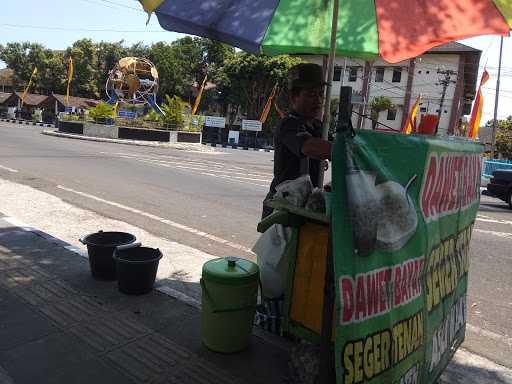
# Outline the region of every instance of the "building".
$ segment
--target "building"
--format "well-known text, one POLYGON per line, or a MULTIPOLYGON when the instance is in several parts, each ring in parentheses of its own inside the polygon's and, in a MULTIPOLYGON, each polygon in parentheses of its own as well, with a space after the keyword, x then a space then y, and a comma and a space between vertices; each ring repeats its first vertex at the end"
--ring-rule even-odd
POLYGON ((44 95, 28 93, 26 94, 22 104, 23 92, 13 92, 17 99, 18 117, 24 119, 31 120, 33 114, 35 110, 43 109, 44 103, 48 97, 47 95, 44 95))
POLYGON ((0 70, 0 92, 4 93, 13 92, 14 90, 14 72, 12 69, 8 68, 3 68, 1 69, 0 70))
POLYGON ((9 107, 16 107, 17 111, 17 117, 25 119, 31 119, 32 115, 35 110, 41 110, 43 121, 49 123, 54 122, 56 117, 60 112, 64 112, 67 107, 72 107, 74 111, 79 112, 87 110, 101 103, 101 100, 97 100, 70 96, 68 105, 66 102, 66 96, 53 93, 50 96, 37 94, 27 93, 22 107, 22 102, 23 92, 16 92, 8 93, 0 92, 0 116, 6 115, 9 107))
MULTIPOLYGON (((360 104, 354 108, 353 125, 360 128, 372 129, 372 121, 359 115, 370 116, 369 105, 375 96, 385 96, 389 98, 397 108, 380 112, 377 129, 400 130, 404 124, 409 112, 418 96, 422 95, 418 121, 424 113, 440 115, 439 134, 456 133, 462 116, 470 114, 472 102, 476 93, 478 70, 481 51, 456 42, 452 42, 432 49, 416 58, 395 64, 390 64, 380 59, 370 63, 359 60, 340 57, 336 57, 332 97, 337 99, 342 84, 354 88, 355 100, 360 99, 360 104)), ((321 56, 305 55, 301 57, 306 61, 326 66, 326 58, 321 56)))
POLYGON ((84 111, 94 107, 99 104, 102 100, 98 100, 85 98, 70 96, 68 102, 66 102, 66 95, 52 93, 48 98, 45 103, 45 108, 52 111, 56 116, 60 113, 65 111, 67 107, 71 107, 76 111, 84 111))
POLYGON ((0 92, 0 117, 4 118, 8 117, 8 115, 9 109, 17 106, 17 98, 15 94, 14 93, 10 93, 0 92))

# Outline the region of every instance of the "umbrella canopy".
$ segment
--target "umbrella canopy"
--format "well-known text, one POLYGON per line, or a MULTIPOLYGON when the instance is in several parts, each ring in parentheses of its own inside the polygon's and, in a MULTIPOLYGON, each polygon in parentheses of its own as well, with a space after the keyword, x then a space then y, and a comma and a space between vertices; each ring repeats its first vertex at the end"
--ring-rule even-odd
MULTIPOLYGON (((363 58, 370 60, 379 56, 391 64, 419 55, 433 47, 451 41, 486 34, 508 35, 512 22, 512 0, 344 0, 340 2, 336 49, 338 55, 363 58)), ((156 12, 160 24, 164 29, 216 39, 250 52, 272 55, 285 54, 328 54, 331 46, 331 32, 333 13, 333 0, 140 0, 147 12, 156 12)))

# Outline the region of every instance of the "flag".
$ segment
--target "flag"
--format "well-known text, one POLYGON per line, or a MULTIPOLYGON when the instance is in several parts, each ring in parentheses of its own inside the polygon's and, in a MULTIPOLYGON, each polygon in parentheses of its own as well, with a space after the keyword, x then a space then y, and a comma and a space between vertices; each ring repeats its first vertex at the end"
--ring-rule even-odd
POLYGON ((32 83, 33 79, 33 78, 37 73, 37 67, 34 67, 33 71, 31 75, 28 83, 22 95, 21 103, 21 107, 23 107, 24 102, 29 89, 32 83))
POLYGON ((140 0, 138 1, 142 4, 144 11, 148 14, 148 18, 146 22, 146 25, 148 25, 152 13, 161 5, 164 0, 140 0))
POLYGON ((263 110, 259 120, 263 125, 266 121, 270 112, 272 106, 273 100, 277 92, 278 87, 277 83, 272 90, 272 91, 263 110))
POLYGON ((415 131, 416 131, 416 118, 417 114, 421 101, 421 95, 419 95, 408 116, 403 128, 402 129, 402 133, 406 134, 410 134, 415 131))
POLYGON ((484 84, 488 81, 490 77, 486 69, 484 69, 481 80, 478 90, 471 115, 470 121, 468 127, 468 137, 472 139, 476 139, 479 131, 481 120, 484 101, 483 96, 481 89, 484 84))
POLYGON ((70 55, 68 62, 68 78, 67 83, 66 102, 66 106, 69 106, 69 102, 70 86, 73 76, 74 70, 74 66, 72 57, 70 55))
POLYGON ((200 89, 195 101, 195 103, 191 114, 194 115, 195 115, 199 106, 202 96, 206 83, 207 79, 207 75, 206 75, 203 81, 200 89))

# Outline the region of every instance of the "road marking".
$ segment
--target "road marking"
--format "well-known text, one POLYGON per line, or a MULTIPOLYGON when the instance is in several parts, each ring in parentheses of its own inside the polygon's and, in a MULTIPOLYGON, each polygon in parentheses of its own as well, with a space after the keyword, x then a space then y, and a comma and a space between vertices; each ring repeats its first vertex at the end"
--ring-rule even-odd
POLYGON ((486 216, 482 216, 478 215, 476 219, 477 221, 493 223, 504 224, 512 225, 512 221, 503 220, 497 219, 493 219, 486 216))
POLYGON ((474 229, 474 231, 485 234, 488 234, 493 235, 498 237, 507 238, 511 238, 512 240, 512 233, 500 232, 486 230, 478 229, 474 229))
POLYGON ((199 174, 216 178, 221 178, 226 181, 229 182, 239 183, 252 185, 260 187, 267 189, 270 187, 267 183, 266 185, 254 183, 252 182, 240 180, 235 180, 225 175, 219 175, 211 173, 204 172, 200 172, 199 174))
POLYGON ((96 196, 59 185, 56 188, 81 196, 118 208, 140 215, 173 227, 200 237, 202 237, 230 247, 239 250, 252 254, 254 254, 251 249, 244 246, 221 238, 216 236, 182 224, 148 213, 122 204, 100 198, 96 196))
POLYGON ((0 165, 0 169, 2 169, 8 171, 12 173, 18 173, 19 171, 15 169, 0 165))
POLYGON ((269 183, 265 185, 249 182, 250 181, 241 180, 235 176, 231 176, 219 174, 209 173, 212 172, 216 172, 215 170, 207 169, 200 170, 196 170, 189 168, 178 166, 169 165, 169 164, 158 163, 154 161, 142 159, 139 159, 138 161, 149 164, 170 168, 181 170, 186 169, 191 173, 203 175, 210 176, 217 178, 222 178, 223 180, 245 184, 249 184, 258 186, 268 188, 270 182, 269 180, 253 179, 252 180, 263 182, 269 183))
POLYGON ((244 174, 249 173, 253 175, 273 177, 273 174, 268 172, 249 171, 245 168, 230 164, 227 169, 225 163, 217 162, 206 160, 194 160, 175 156, 167 155, 155 155, 155 156, 140 154, 117 153, 99 152, 102 154, 117 155, 122 158, 126 158, 138 160, 148 160, 167 163, 172 165, 179 164, 202 167, 214 167, 232 170, 244 171, 244 174), (163 160, 161 159, 175 159, 175 161, 163 160))
POLYGON ((466 325, 466 329, 479 335, 500 342, 507 344, 511 347, 512 347, 512 339, 502 335, 481 328, 467 323, 466 325))

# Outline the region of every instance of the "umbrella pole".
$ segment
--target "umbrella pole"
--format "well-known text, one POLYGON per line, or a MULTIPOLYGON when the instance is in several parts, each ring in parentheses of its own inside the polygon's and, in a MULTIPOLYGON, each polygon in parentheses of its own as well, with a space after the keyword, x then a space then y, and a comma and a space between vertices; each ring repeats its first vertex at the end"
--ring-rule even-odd
MULTIPOLYGON (((327 80, 323 118, 323 123, 322 138, 327 140, 331 119, 331 113, 330 109, 332 86, 334 74, 334 68, 336 53, 336 45, 338 25, 339 0, 334 0, 333 9, 333 14, 331 34, 331 40, 330 53, 328 59, 328 67, 327 80)), ((324 170, 322 166, 319 173, 319 187, 323 186, 324 176, 324 170)))

